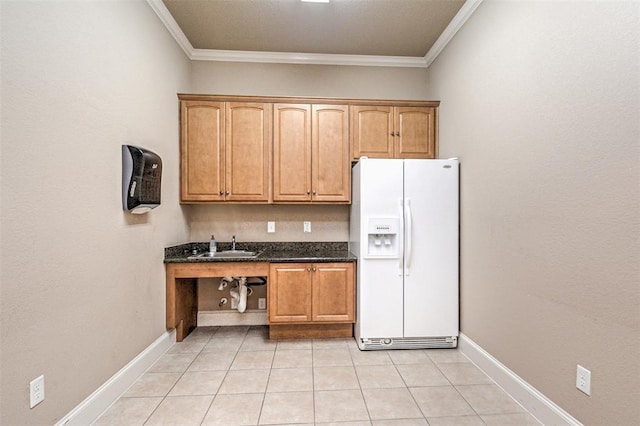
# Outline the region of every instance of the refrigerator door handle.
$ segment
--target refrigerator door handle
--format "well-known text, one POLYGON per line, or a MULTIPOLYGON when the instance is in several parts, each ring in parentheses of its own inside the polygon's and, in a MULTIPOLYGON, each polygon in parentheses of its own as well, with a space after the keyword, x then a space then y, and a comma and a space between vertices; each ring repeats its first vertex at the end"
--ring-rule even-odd
POLYGON ((405 201, 405 213, 406 233, 405 237, 406 239, 405 262, 405 274, 407 277, 410 273, 410 269, 412 257, 412 222, 411 201, 408 197, 405 201))
MULTIPOLYGON (((403 276, 404 270, 404 257, 401 250, 398 257, 399 258, 398 263, 398 276, 403 276)), ((399 215, 401 218, 404 214, 404 202, 402 198, 400 198, 399 200, 398 198, 399 215)), ((400 240, 399 239, 398 244, 404 244, 404 240, 400 240)), ((400 231, 400 235, 398 235, 398 239, 402 235, 402 231, 400 231)))

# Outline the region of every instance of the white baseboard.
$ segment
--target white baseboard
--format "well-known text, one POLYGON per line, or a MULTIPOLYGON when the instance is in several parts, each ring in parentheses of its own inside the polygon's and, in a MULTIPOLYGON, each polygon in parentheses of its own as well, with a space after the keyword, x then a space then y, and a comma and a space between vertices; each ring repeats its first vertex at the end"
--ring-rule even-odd
POLYGON ((248 310, 243 313, 240 313, 236 311, 226 310, 224 311, 199 311, 198 313, 197 322, 198 326, 223 326, 246 325, 267 325, 267 315, 265 310, 248 310))
POLYGON ((582 423, 573 417, 501 363, 495 358, 463 333, 459 334, 458 349, 490 377, 493 381, 511 396, 544 425, 548 426, 559 425, 582 426, 582 423))
POLYGON ((70 425, 88 425, 93 422, 108 408, 147 370, 176 342, 175 329, 174 330, 165 332, 150 345, 83 401, 59 421, 55 426, 70 425))

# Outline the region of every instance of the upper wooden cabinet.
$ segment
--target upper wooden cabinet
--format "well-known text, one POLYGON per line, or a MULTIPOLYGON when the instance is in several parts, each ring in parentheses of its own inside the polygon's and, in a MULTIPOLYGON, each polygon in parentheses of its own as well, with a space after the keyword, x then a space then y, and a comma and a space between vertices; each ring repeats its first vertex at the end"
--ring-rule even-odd
POLYGON ((349 157, 348 105, 302 104, 274 104, 274 152, 273 201, 286 203, 303 202, 348 203, 350 199, 350 179, 351 173, 349 157))
POLYGON ((225 157, 226 165, 226 200, 231 201, 253 201, 268 202, 270 198, 270 176, 272 140, 271 126, 272 122, 272 105, 267 103, 243 103, 229 102, 226 106, 225 157))
POLYGON ((224 102, 192 101, 181 101, 181 201, 213 201, 224 200, 224 110, 224 102))
POLYGON ((352 159, 356 160, 363 156, 374 158, 436 158, 437 140, 436 117, 437 109, 433 107, 369 105, 352 105, 350 110, 351 116, 351 133, 352 159))
POLYGON ((181 203, 306 203, 349 204, 351 197, 351 162, 365 156, 376 158, 438 158, 438 101, 418 101, 237 96, 180 94, 181 128, 181 203))
POLYGON ((182 100, 181 105, 181 202, 270 202, 271 123, 272 119, 271 103, 198 101, 182 100))

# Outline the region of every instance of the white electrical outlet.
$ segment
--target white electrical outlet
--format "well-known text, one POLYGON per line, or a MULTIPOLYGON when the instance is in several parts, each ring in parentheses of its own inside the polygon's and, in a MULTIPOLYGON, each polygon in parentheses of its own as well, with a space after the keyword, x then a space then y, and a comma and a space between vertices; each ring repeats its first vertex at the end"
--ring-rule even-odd
POLYGON ((35 379, 30 382, 30 408, 34 407, 45 399, 45 391, 44 374, 35 379))
POLYGON ((258 308, 262 310, 266 309, 266 298, 258 298, 258 308))
POLYGON ((304 223, 303 221, 304 233, 311 233, 311 222, 309 221, 305 221, 304 223))
POLYGON ((267 225, 267 232, 270 233, 275 233, 275 222, 273 221, 268 221, 267 225))
POLYGON ((581 391, 587 395, 590 395, 590 391, 591 371, 579 365, 577 365, 577 369, 576 384, 577 389, 581 391))

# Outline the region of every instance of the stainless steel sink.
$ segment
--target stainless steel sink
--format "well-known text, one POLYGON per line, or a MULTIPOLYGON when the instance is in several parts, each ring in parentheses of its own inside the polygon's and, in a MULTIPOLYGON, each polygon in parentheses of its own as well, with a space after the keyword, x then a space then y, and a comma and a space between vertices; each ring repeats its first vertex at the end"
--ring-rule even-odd
POLYGON ((240 250, 224 250, 226 251, 214 252, 207 252, 187 257, 190 259, 215 258, 252 258, 256 257, 263 252, 259 252, 240 250))

